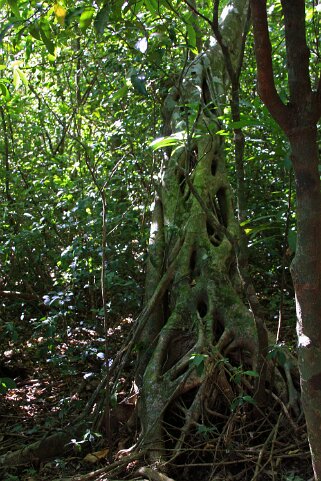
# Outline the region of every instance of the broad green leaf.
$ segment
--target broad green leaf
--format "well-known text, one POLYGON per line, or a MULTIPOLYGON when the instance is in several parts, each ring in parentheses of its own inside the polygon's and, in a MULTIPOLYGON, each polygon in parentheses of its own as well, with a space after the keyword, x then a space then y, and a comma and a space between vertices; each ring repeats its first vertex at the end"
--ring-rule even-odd
POLYGON ((9 3, 10 8, 15 16, 18 18, 20 18, 20 13, 17 1, 15 0, 7 0, 8 5, 9 3))
POLYGON ((190 47, 194 50, 196 49, 196 33, 194 28, 191 24, 187 24, 186 29, 187 27, 188 42, 190 47))
POLYGON ((28 85, 28 81, 26 76, 22 70, 18 68, 15 69, 15 70, 18 74, 23 84, 27 87, 28 85))
POLYGON ((156 139, 152 142, 150 144, 150 148, 151 146, 153 150, 158 150, 158 149, 170 146, 172 146, 181 142, 185 139, 185 131, 181 131, 171 135, 172 136, 163 137, 156 139))
POLYGON ((216 132, 216 134, 222 136, 226 136, 230 135, 230 132, 229 132, 225 130, 220 130, 216 132))
POLYGON ((1 83, 0 81, 0 94, 7 100, 11 99, 10 98, 9 90, 7 88, 2 81, 1 83))
POLYGON ((102 34, 104 31, 107 25, 109 20, 110 10, 110 4, 108 1, 97 14, 95 19, 94 22, 94 27, 96 31, 98 34, 102 34))
POLYGON ((79 20, 79 25, 80 29, 84 30, 89 27, 92 21, 95 10, 93 7, 87 7, 82 13, 79 20))
POLYGON ((244 118, 239 121, 231 122, 229 125, 230 128, 236 129, 240 129, 244 127, 251 126, 256 126, 260 125, 257 120, 252 119, 248 118, 244 118))
POLYGON ((125 85, 119 89, 112 97, 113 101, 118 100, 121 98, 125 97, 128 91, 128 87, 129 86, 125 85))
POLYGON ((31 36, 38 40, 42 40, 41 39, 40 31, 38 25, 34 24, 29 27, 29 32, 31 36))
POLYGON ((312 19, 314 14, 314 8, 310 7, 311 8, 307 8, 306 11, 306 21, 308 21, 312 19))
POLYGON ((189 361, 190 367, 195 368, 196 372, 200 377, 203 373, 205 368, 205 361, 208 357, 207 355, 195 353, 196 354, 192 354, 189 361))
POLYGON ((41 38, 47 49, 50 54, 54 55, 55 51, 55 46, 51 39, 48 37, 47 36, 43 28, 40 28, 40 34, 41 38))
POLYGON ((259 377, 259 373, 258 375, 257 371, 249 370, 248 371, 244 371, 243 374, 248 376, 255 377, 259 377))
POLYGON ((157 0, 145 0, 144 2, 146 7, 151 13, 156 14, 158 13, 158 4, 157 0))
POLYGON ((65 18, 65 22, 66 26, 70 26, 72 21, 74 20, 78 20, 78 19, 82 14, 84 11, 84 7, 77 7, 73 9, 69 9, 67 13, 65 18))

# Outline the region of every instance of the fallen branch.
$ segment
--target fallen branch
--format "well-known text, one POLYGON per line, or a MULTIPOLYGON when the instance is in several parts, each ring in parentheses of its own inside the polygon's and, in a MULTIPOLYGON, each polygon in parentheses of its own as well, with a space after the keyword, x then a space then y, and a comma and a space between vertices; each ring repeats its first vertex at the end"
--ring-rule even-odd
POLYGON ((85 426, 82 424, 69 429, 66 431, 60 431, 45 437, 38 441, 13 452, 10 451, 0 457, 0 466, 15 466, 24 465, 32 463, 36 464, 40 461, 60 455, 68 449, 72 439, 74 438, 78 438, 85 433, 85 426))

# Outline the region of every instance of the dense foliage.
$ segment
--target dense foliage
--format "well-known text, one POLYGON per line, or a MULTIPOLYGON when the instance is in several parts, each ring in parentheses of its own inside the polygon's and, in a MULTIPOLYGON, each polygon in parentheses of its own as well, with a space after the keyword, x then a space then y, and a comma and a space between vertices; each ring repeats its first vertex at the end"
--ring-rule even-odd
MULTIPOLYGON (((0 53, 0 200, 2 208, 0 231, 0 329, 2 340, 0 351, 3 366, 10 364, 12 353, 26 351, 28 339, 36 352, 35 359, 50 360, 60 351, 62 340, 68 340, 79 326, 86 326, 113 343, 123 319, 138 315, 143 305, 145 268, 152 203, 162 175, 163 149, 151 143, 163 135, 161 114, 163 101, 169 89, 179 79, 184 66, 215 41, 207 20, 211 14, 212 2, 204 0, 199 3, 162 0, 95 2, 25 2, 2 0, 1 4, 0 53)), ((296 247, 294 182, 289 147, 286 139, 257 96, 253 40, 250 32, 246 48, 241 81, 241 121, 233 123, 229 101, 222 108, 220 135, 224 136, 230 180, 233 186, 236 206, 240 188, 234 154, 234 130, 241 128, 246 140, 244 164, 246 215, 241 221, 249 244, 250 272, 259 297, 265 308, 270 331, 282 342, 293 348, 295 319, 292 283, 288 269, 296 247)), ((287 98, 284 64, 284 32, 279 30, 280 2, 270 2, 275 69, 278 92, 287 98)), ((319 20, 321 8, 314 2, 307 2, 307 28, 313 56, 311 64, 312 73, 319 64, 319 20)), ((222 0, 219 7, 221 13, 228 2, 222 0)), ((7 380, 3 385, 3 391, 12 386, 7 380)))

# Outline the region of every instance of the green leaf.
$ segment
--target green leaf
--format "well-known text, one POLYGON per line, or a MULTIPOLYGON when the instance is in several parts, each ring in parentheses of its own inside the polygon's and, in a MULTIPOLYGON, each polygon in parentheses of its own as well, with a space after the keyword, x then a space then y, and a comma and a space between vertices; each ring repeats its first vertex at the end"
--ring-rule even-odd
POLYGON ((21 17, 17 1, 15 0, 7 0, 8 5, 9 3, 10 8, 15 16, 15 17, 19 18, 21 17))
POLYGON ((147 9, 148 10, 153 14, 158 14, 158 4, 157 0, 145 0, 144 2, 147 9))
POLYGON ((18 69, 14 69, 13 72, 13 84, 16 91, 19 87, 21 83, 21 79, 19 73, 18 74, 18 69))
POLYGON ((93 7, 88 7, 86 8, 85 8, 80 17, 79 22, 79 26, 81 30, 84 30, 89 27, 92 21, 95 10, 93 7))
POLYGON ((132 74, 134 75, 131 75, 131 82, 135 90, 139 93, 144 96, 147 96, 148 94, 145 85, 145 79, 136 74, 132 74))
POLYGON ((195 368, 196 372, 200 377, 203 373, 205 368, 205 361, 208 357, 208 355, 196 353, 194 354, 192 354, 189 361, 190 367, 195 368))
POLYGON ((41 40, 40 30, 38 25, 34 24, 29 27, 29 32, 31 36, 38 40, 41 40))
POLYGON ((115 93, 112 97, 113 101, 118 100, 125 97, 128 91, 128 87, 129 86, 125 85, 122 87, 117 91, 115 93))
POLYGON ((253 399, 254 398, 248 395, 244 395, 242 398, 244 402, 247 402, 254 405, 256 404, 255 400, 253 399))
POLYGON ((108 1, 97 14, 95 19, 94 22, 94 27, 96 31, 98 34, 102 34, 104 31, 107 25, 109 20, 110 10, 110 4, 108 1))
POLYGON ((244 127, 251 126, 258 126, 260 125, 257 120, 255 120, 248 118, 243 118, 239 121, 231 122, 229 125, 230 128, 235 129, 240 129, 244 127))
POLYGON ((65 24, 66 26, 70 26, 72 21, 78 19, 82 14, 84 10, 84 7, 79 7, 72 9, 68 10, 68 12, 65 18, 65 24))
POLYGON ((169 136, 163 137, 156 139, 152 142, 150 144, 150 148, 151 146, 153 150, 156 150, 170 146, 172 146, 184 141, 185 137, 185 131, 176 132, 176 133, 169 136))
POLYGON ((187 32, 189 47, 191 47, 193 51, 194 50, 196 49, 196 34, 195 30, 193 26, 189 24, 187 24, 186 29, 187 27, 187 32))
POLYGON ((2 96, 7 100, 11 99, 10 98, 9 90, 7 88, 4 84, 5 83, 0 82, 0 92, 1 96, 2 96))
POLYGON ((43 28, 40 28, 40 34, 41 38, 47 49, 50 54, 54 55, 55 51, 55 46, 51 39, 47 36, 43 28))
POLYGON ((57 2, 54 6, 54 12, 57 20, 60 25, 64 25, 67 12, 66 8, 58 3, 57 2))
POLYGON ((25 75, 19 68, 15 67, 13 71, 13 84, 16 91, 20 86, 21 84, 21 82, 26 86, 28 86, 28 81, 25 75))
POLYGON ((247 395, 243 395, 245 396, 240 396, 234 399, 230 407, 231 411, 233 412, 235 411, 237 407, 241 406, 245 403, 249 403, 255 405, 256 405, 256 402, 251 396, 247 395))
POLYGON ((14 380, 10 378, 0 378, 0 393, 4 394, 8 389, 15 389, 17 386, 14 380))
POLYGON ((248 376, 255 377, 259 377, 259 375, 256 371, 250 370, 246 371, 244 371, 243 374, 248 376))

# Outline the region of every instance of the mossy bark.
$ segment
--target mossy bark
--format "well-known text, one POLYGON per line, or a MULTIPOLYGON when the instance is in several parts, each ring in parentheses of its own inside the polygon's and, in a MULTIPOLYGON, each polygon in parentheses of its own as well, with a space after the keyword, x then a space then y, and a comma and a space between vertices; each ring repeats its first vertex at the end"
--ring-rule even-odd
MULTIPOLYGON (((165 153, 163 174, 154 208, 146 285, 146 302, 151 297, 168 266, 175 264, 174 275, 165 295, 153 312, 145 326, 138 345, 140 350, 137 374, 140 391, 139 415, 145 442, 154 461, 161 458, 171 437, 166 427, 170 410, 180 410, 179 432, 172 444, 174 456, 178 454, 186 438, 206 411, 213 412, 219 404, 227 409, 243 391, 244 385, 233 385, 224 366, 252 366, 256 359, 257 337, 253 317, 247 306, 243 303, 237 266, 237 250, 239 231, 232 202, 232 193, 226 170, 223 137, 217 134, 221 127, 219 118, 227 101, 228 79, 220 46, 215 44, 211 49, 192 60, 183 73, 180 84, 172 88, 165 101, 163 111, 166 135, 184 131, 185 141, 165 153), (179 401, 192 392, 187 404, 179 401), (182 245, 177 252, 177 242, 182 245)), ((248 0, 237 0, 226 7, 225 15, 220 26, 224 40, 229 47, 232 61, 237 62, 248 11, 248 0)))

